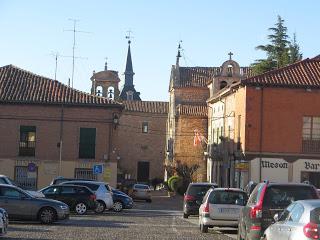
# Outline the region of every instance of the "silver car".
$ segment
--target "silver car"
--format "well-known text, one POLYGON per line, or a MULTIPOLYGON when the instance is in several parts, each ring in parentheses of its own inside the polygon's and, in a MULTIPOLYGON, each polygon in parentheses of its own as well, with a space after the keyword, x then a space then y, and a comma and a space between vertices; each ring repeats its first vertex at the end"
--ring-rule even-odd
POLYGON ((5 235, 7 231, 9 219, 8 221, 8 215, 6 211, 4 210, 6 209, 0 208, 0 236, 1 236, 5 235))
POLYGON ((151 195, 151 191, 149 186, 144 184, 134 184, 132 188, 129 192, 129 196, 130 196, 135 200, 145 200, 147 202, 151 203, 152 201, 151 195))
POLYGON ((268 227, 265 232, 262 238, 264 240, 268 239, 269 240, 277 239, 278 240, 302 240, 319 239, 320 221, 320 200, 303 200, 294 202, 290 205, 280 214, 275 214, 274 219, 276 222, 268 227))
POLYGON ((201 232, 205 233, 208 232, 208 228, 211 228, 215 226, 228 226, 237 227, 239 218, 240 211, 245 205, 247 201, 247 194, 243 190, 235 188, 216 188, 208 190, 208 191, 204 197, 201 205, 199 209, 199 225, 201 232))

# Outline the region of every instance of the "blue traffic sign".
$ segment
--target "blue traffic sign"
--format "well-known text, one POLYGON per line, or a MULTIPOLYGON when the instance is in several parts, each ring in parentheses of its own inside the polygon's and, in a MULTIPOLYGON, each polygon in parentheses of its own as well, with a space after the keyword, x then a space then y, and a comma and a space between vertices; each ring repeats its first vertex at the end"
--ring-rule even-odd
POLYGON ((35 172, 36 170, 36 164, 31 162, 31 163, 28 164, 27 169, 28 167, 28 172, 35 172))
POLYGON ((102 174, 103 172, 103 165, 99 164, 101 165, 94 165, 93 168, 93 173, 96 174, 102 174))

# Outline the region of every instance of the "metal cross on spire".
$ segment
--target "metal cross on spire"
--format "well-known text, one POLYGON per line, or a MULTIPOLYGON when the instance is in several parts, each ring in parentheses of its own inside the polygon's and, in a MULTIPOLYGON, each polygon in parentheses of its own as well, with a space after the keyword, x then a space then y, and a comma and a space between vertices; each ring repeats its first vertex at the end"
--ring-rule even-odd
POLYGON ((229 60, 232 60, 232 55, 234 54, 230 51, 228 54, 229 56, 229 60))
POLYGON ((107 71, 107 63, 108 57, 105 57, 105 71, 107 71))
POLYGON ((133 39, 133 36, 131 36, 132 31, 130 29, 129 31, 128 29, 127 34, 125 38, 128 39, 128 44, 130 44, 131 43, 131 39, 133 39))

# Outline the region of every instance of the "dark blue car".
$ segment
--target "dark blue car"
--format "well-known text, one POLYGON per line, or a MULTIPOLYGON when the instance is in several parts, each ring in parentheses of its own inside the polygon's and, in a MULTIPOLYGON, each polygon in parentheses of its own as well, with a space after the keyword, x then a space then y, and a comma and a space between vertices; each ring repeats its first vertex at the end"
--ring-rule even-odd
POLYGON ((114 205, 113 206, 113 210, 117 212, 119 212, 123 210, 124 209, 131 209, 133 206, 133 201, 131 197, 130 197, 126 194, 116 189, 112 188, 113 198, 114 205))

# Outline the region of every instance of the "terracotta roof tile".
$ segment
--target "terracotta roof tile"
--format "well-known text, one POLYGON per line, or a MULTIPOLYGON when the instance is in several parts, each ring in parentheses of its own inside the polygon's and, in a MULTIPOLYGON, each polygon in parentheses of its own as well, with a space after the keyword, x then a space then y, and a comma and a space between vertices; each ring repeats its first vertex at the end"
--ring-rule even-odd
POLYGON ((49 104, 61 104, 82 105, 117 106, 122 107, 119 103, 105 98, 91 95, 87 93, 76 90, 55 80, 54 80, 40 76, 12 65, 8 65, 0 68, 0 102, 28 103, 49 104))
POLYGON ((208 112, 207 107, 208 106, 203 104, 201 105, 194 105, 180 104, 176 106, 176 111, 178 115, 198 116, 203 117, 207 117, 208 112))
POLYGON ((126 111, 142 112, 147 113, 166 114, 168 113, 169 104, 168 102, 150 101, 123 101, 122 103, 124 104, 125 110, 126 111))
POLYGON ((320 59, 316 57, 316 58, 309 59, 309 58, 276 70, 270 71, 260 75, 241 80, 241 83, 246 85, 263 86, 287 87, 306 88, 306 87, 311 88, 320 88, 320 59))

